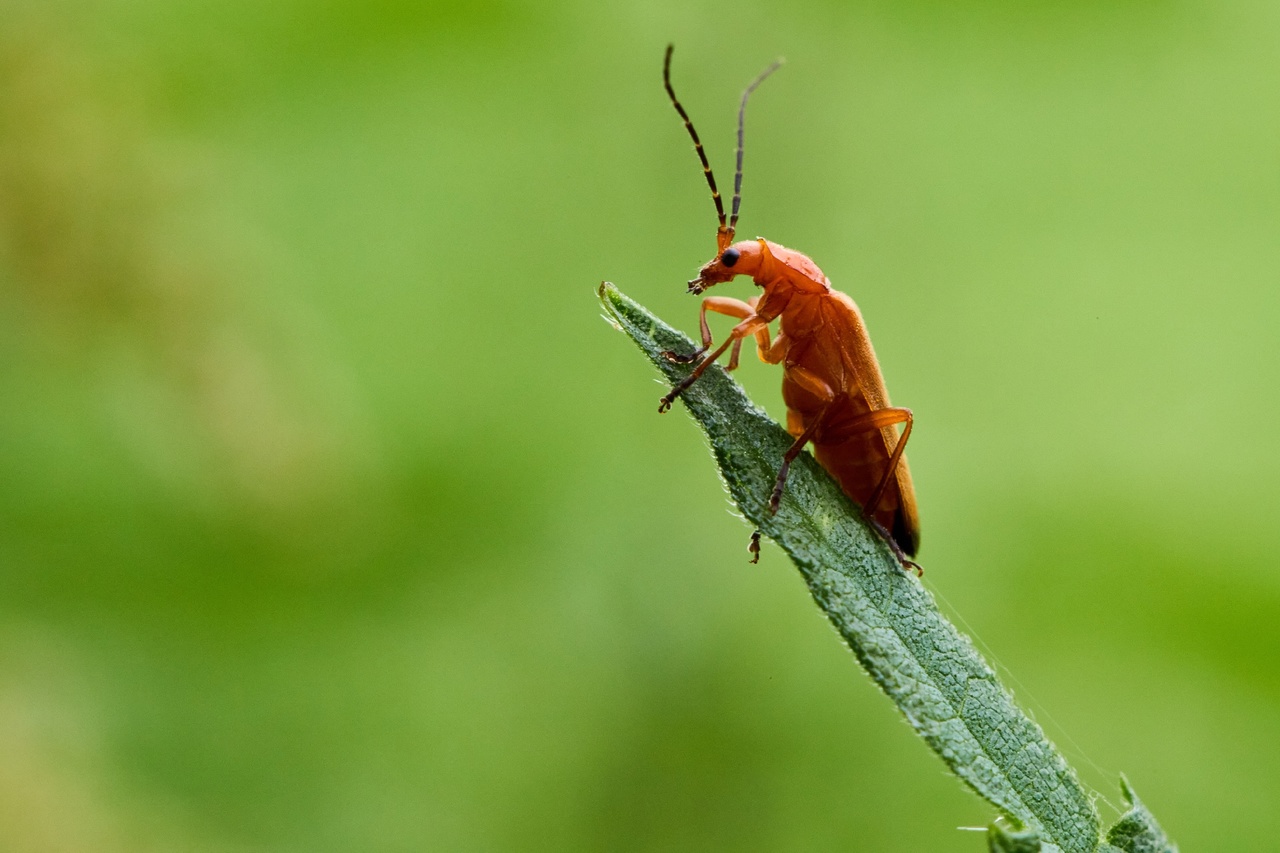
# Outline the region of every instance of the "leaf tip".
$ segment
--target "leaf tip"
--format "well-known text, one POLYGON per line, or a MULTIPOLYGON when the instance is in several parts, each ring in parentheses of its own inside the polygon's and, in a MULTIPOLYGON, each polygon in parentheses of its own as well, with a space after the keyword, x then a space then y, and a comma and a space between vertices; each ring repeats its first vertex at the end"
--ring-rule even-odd
POLYGON ((1123 797, 1128 805, 1132 807, 1139 804, 1137 796, 1132 787, 1130 782, 1124 774, 1120 774, 1120 785, 1123 797))
POLYGON ((1107 832, 1106 841, 1124 853, 1177 853, 1178 847, 1168 836, 1137 795, 1127 778, 1122 774, 1120 779, 1122 794, 1130 807, 1107 832))
POLYGON ((601 281, 597 291, 598 296, 604 306, 612 312, 616 311, 621 293, 615 284, 608 281, 601 281))

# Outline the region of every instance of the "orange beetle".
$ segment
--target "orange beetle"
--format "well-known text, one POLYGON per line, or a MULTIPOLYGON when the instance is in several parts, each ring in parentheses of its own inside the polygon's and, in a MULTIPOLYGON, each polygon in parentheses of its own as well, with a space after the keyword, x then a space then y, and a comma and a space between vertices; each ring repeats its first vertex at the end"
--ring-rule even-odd
MULTIPOLYGON (((785 455, 769 502, 771 512, 776 511, 785 486, 789 465, 807 444, 812 443, 817 461, 838 481, 845 493, 862 507, 864 516, 886 539, 903 565, 921 570, 910 558, 918 552, 919 524, 915 494, 904 451, 914 421, 910 409, 891 406, 881 371, 859 309, 850 297, 832 288, 828 279, 807 256, 764 239, 733 242, 741 197, 744 114, 748 96, 779 64, 768 67, 744 92, 739 110, 737 168, 731 218, 728 223, 710 166, 692 124, 669 83, 672 46, 668 46, 664 63, 664 86, 692 137, 719 214, 717 253, 689 283, 689 292, 696 294, 740 275, 748 275, 764 292, 748 301, 722 297, 705 297, 700 309, 701 348, 686 357, 667 352, 669 359, 688 363, 701 357, 693 371, 660 400, 661 413, 730 347, 729 371, 737 367, 743 340, 754 335, 761 360, 784 367, 782 394, 787 408, 787 429, 796 439, 785 455), (723 343, 708 354, 713 339, 706 319, 709 311, 740 320, 723 343), (779 333, 771 339, 769 325, 780 318, 779 333)), ((758 557, 758 532, 752 536, 752 555, 758 557)))

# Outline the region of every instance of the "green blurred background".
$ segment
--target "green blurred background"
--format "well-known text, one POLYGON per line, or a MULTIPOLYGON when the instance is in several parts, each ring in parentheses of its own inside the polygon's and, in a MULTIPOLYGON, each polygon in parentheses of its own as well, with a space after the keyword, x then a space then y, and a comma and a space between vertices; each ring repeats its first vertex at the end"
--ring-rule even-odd
MULTIPOLYGON (((742 228, 806 252, 864 308, 894 399, 918 416, 911 454, 923 515, 925 579, 1014 676, 1009 683, 1114 814, 1123 771, 1186 850, 1272 850, 1280 830, 1280 563, 1276 528, 1280 350, 1280 6, 1272 2, 858 2, 422 3, 409 0, 0 0, 0 849, 8 851, 979 850, 992 810, 950 778, 843 650, 777 548, 752 567, 701 437, 686 415, 657 416, 655 372, 600 318, 593 291, 604 277, 692 333, 697 311, 683 284, 713 251, 714 215, 691 148, 659 85, 662 47, 676 41, 675 84, 728 183, 736 100, 743 85, 776 55, 789 59, 751 106, 742 228)), ((749 359, 740 377, 779 416, 777 371, 749 359)))

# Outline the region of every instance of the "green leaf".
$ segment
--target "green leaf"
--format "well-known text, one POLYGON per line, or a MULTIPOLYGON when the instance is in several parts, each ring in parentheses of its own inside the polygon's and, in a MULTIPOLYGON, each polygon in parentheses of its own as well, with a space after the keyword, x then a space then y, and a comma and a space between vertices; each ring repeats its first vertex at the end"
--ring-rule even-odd
POLYGON ((1122 791, 1131 808, 1111 827, 1107 834, 1107 841, 1125 853, 1178 853, 1178 847, 1171 842, 1157 822, 1133 791, 1127 779, 1121 776, 1122 791))
POLYGON ((1039 834, 1032 830, 1015 830, 1008 828, 1000 821, 996 821, 989 826, 987 835, 989 847, 989 853, 1041 853, 1043 847, 1039 834))
MULTIPOLYGON (((972 643, 941 615, 932 597, 915 576, 903 570, 885 543, 863 521, 859 511, 807 452, 794 462, 778 514, 770 515, 766 507, 783 454, 793 439, 752 402, 721 368, 713 366, 681 398, 706 433, 725 484, 745 517, 784 549, 796 565, 815 599, 850 647, 860 664, 900 709, 910 724, 960 779, 1014 822, 1040 836, 1043 851, 1093 852, 1099 848, 1099 818, 1088 795, 1038 725, 1021 712, 972 643)), ((599 291, 608 319, 631 337, 672 384, 688 374, 690 367, 663 358, 662 351, 693 352, 694 344, 606 282, 599 291)))

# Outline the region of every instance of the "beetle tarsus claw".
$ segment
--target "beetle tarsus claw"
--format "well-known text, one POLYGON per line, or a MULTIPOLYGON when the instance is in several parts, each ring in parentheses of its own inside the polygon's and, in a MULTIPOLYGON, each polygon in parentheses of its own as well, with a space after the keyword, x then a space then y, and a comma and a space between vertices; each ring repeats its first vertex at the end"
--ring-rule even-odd
POLYGON ((749 545, 748 550, 751 555, 750 563, 757 564, 759 560, 760 552, 760 544, 761 532, 757 530, 752 533, 749 545))
POLYGON ((687 364, 693 362, 703 355, 707 351, 707 347, 704 346, 687 355, 682 355, 671 350, 664 350, 661 354, 669 361, 674 363, 687 364))

